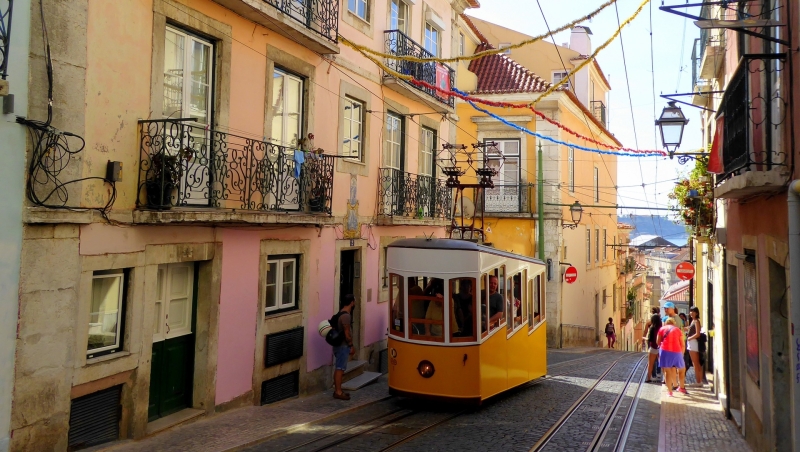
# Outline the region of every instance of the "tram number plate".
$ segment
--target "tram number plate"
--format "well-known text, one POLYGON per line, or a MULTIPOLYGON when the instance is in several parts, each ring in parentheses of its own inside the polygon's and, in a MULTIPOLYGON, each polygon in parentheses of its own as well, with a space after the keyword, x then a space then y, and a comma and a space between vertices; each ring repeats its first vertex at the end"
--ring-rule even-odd
POLYGON ((397 360, 395 358, 391 358, 390 361, 390 362, 393 366, 396 365, 397 365, 397 360))

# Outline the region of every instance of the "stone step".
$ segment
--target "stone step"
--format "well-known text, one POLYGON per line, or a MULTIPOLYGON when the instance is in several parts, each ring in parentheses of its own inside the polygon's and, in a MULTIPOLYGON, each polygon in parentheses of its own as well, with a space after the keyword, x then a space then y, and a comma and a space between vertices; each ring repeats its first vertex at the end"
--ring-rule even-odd
POLYGON ((365 369, 367 365, 367 361, 357 360, 352 360, 348 362, 347 368, 343 375, 342 381, 345 382, 349 381, 363 374, 365 369))
POLYGON ((377 372, 365 372, 360 375, 348 381, 342 385, 342 389, 353 391, 360 389, 360 388, 377 380, 382 374, 377 372))

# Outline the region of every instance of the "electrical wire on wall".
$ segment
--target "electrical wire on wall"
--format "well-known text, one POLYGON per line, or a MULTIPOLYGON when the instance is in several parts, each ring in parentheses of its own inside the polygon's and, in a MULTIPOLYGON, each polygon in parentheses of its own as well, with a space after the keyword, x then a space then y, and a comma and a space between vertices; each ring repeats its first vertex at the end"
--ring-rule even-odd
POLYGON ((17 116, 16 122, 27 127, 31 135, 32 149, 28 170, 26 187, 27 197, 34 205, 49 208, 83 211, 88 210, 97 210, 106 220, 110 221, 107 215, 117 197, 115 183, 103 177, 92 176, 64 181, 60 178, 74 156, 85 148, 85 139, 73 133, 59 130, 52 126, 53 94, 53 69, 48 35, 44 13, 43 2, 40 1, 40 8, 48 88, 47 89, 47 121, 33 120, 17 116), (100 180, 111 185, 111 191, 107 203, 101 207, 69 207, 69 190, 66 186, 88 180, 100 180))

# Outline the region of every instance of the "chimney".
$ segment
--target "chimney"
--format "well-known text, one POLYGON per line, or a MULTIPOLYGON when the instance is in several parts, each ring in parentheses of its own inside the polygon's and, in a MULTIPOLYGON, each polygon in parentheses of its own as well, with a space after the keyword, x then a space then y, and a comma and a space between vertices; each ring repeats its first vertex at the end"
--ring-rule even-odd
POLYGON ((570 43, 569 48, 576 51, 582 55, 588 55, 592 52, 591 39, 592 32, 588 27, 582 26, 575 26, 572 30, 570 38, 570 43))

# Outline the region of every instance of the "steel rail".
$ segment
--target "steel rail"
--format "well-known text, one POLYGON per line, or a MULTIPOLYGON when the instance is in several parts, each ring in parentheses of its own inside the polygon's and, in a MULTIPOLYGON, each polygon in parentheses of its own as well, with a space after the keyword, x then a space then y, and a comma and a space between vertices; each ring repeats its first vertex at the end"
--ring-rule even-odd
MULTIPOLYGON (((611 364, 596 380, 566 411, 558 420, 554 425, 550 427, 540 439, 531 447, 530 452, 538 452, 544 449, 553 438, 558 431, 564 426, 569 419, 592 393, 594 392, 596 388, 615 367, 619 364, 622 359, 629 357, 631 353, 626 354, 614 360, 611 364)), ((638 360, 637 365, 638 368, 638 360)))
MULTIPOLYGON (((611 408, 598 429, 587 450, 589 452, 595 451, 599 449, 608 432, 608 429, 617 413, 633 378, 648 355, 645 355, 636 362, 621 391, 611 406, 611 408)), ((626 421, 631 412, 630 407, 626 415, 626 421)), ((646 375, 647 371, 645 365, 642 378, 646 375)))
POLYGON ((630 430, 640 398, 642 390, 644 386, 646 377, 648 376, 648 371, 646 368, 639 382, 639 386, 624 421, 622 430, 618 438, 613 451, 624 452, 627 440, 630 430))

